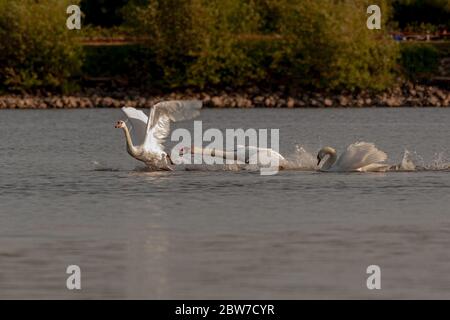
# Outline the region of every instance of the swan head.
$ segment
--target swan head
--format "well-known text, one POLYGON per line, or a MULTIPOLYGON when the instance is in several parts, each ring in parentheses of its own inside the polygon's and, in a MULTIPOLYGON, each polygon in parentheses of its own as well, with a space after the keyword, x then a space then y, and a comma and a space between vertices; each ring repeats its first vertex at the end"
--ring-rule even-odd
POLYGON ((116 125, 115 123, 115 128, 125 128, 126 125, 125 122, 120 120, 121 121, 117 121, 116 125))
POLYGON ((193 148, 185 146, 186 147, 182 147, 179 151, 179 156, 181 157, 185 155, 186 154, 194 154, 193 149, 193 148))
POLYGON ((318 166, 321 162, 327 155, 330 156, 336 155, 336 150, 330 147, 323 147, 318 153, 317 158, 318 162, 317 164, 318 166))

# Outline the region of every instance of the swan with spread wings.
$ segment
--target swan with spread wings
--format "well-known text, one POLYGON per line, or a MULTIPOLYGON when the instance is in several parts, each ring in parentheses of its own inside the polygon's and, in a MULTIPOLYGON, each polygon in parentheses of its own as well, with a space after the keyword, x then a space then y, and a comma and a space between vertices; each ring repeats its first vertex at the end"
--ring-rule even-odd
POLYGON ((170 122, 175 122, 192 119, 198 116, 202 107, 202 101, 193 100, 191 101, 169 101, 161 102, 153 106, 148 117, 144 112, 131 107, 123 107, 122 110, 127 117, 130 123, 130 129, 124 121, 118 121, 114 128, 120 128, 124 131, 126 140, 127 152, 134 158, 145 163, 149 167, 153 169, 166 170, 171 170, 172 161, 170 157, 164 150, 164 143, 170 132, 170 122))
POLYGON ((327 157, 328 158, 323 164, 319 171, 338 172, 350 172, 354 171, 365 172, 381 172, 386 171, 391 167, 383 162, 387 159, 386 153, 376 148, 376 147, 373 143, 361 142, 351 144, 338 158, 336 150, 330 147, 322 148, 317 155, 318 165, 327 157))

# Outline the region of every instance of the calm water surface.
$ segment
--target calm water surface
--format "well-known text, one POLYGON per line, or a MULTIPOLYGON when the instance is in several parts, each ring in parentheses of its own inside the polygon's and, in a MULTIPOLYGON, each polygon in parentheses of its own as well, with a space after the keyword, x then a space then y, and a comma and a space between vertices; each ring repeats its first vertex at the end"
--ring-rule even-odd
MULTIPOLYGON (((145 299, 248 298, 289 299, 312 298, 450 298, 450 170, 434 170, 418 172, 393 172, 382 174, 337 174, 306 171, 285 171, 273 176, 260 176, 257 172, 208 171, 142 172, 140 164, 126 154, 123 134, 112 126, 122 116, 120 110, 63 110, 25 111, 1 110, 0 116, 0 298, 132 298, 145 299), (80 265, 82 272, 82 291, 73 292, 66 289, 66 267, 72 264, 80 265), (382 268, 382 291, 369 291, 366 287, 366 267, 373 264, 382 268)), ((373 142, 388 154, 390 163, 400 163, 405 148, 413 152, 416 162, 436 169, 445 168, 450 152, 450 109, 344 109, 340 110, 204 110, 200 118, 205 128, 280 128, 281 153, 294 157, 297 145, 315 154, 320 147, 330 145, 341 151, 349 144, 360 140, 373 142)), ((192 122, 175 126, 192 128, 192 122)))

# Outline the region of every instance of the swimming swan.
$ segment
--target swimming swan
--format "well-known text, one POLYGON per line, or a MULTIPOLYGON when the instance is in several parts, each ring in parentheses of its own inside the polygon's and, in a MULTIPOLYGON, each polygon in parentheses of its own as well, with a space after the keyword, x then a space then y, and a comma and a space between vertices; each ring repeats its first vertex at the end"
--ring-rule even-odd
POLYGON ((388 170, 390 166, 386 164, 380 163, 387 159, 386 153, 377 149, 373 143, 357 142, 358 143, 351 144, 343 154, 338 158, 335 149, 328 147, 322 148, 317 155, 318 166, 327 155, 329 157, 320 169, 320 171, 343 172, 359 171, 360 172, 383 172, 388 170))
POLYGON ((153 106, 151 109, 149 118, 144 112, 131 107, 123 107, 122 110, 130 121, 131 125, 129 130, 124 121, 118 121, 114 128, 122 128, 125 134, 127 148, 127 152, 136 159, 143 162, 149 167, 155 169, 172 170, 170 167, 173 163, 169 155, 165 152, 163 144, 170 133, 170 121, 175 122, 192 119, 199 115, 202 105, 202 101, 171 101, 161 102, 153 106), (130 134, 130 131, 133 135, 133 140, 130 134))

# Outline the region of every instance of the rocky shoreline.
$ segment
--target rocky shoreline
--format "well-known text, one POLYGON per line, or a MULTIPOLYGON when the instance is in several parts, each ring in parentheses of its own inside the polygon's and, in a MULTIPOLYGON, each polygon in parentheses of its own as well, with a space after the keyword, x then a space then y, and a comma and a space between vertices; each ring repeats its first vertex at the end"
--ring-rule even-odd
POLYGON ((30 95, 26 94, 20 95, 8 94, 0 96, 0 109, 41 109, 106 108, 119 108, 124 106, 140 108, 148 108, 160 101, 167 100, 192 99, 198 99, 203 101, 205 107, 216 108, 325 108, 352 107, 450 107, 450 91, 437 87, 406 83, 398 87, 379 93, 361 92, 357 94, 351 93, 332 94, 328 93, 315 93, 303 91, 293 92, 280 87, 276 90, 263 90, 255 87, 234 91, 230 88, 222 90, 211 90, 203 92, 196 92, 189 90, 167 94, 153 95, 147 94, 133 90, 119 90, 87 89, 85 92, 73 95, 56 95, 49 93, 30 95))

